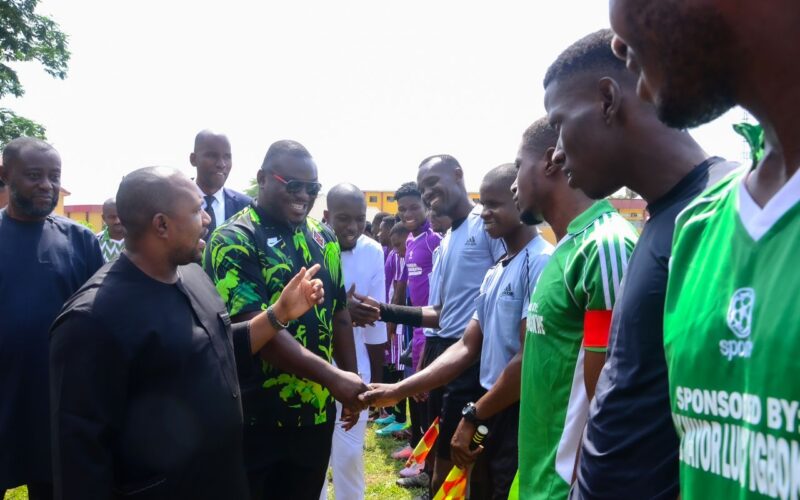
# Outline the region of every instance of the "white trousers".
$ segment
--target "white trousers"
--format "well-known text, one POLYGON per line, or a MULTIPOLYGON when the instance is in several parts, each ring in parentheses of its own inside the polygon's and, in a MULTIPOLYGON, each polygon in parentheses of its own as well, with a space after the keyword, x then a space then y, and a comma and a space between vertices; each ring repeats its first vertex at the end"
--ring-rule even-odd
MULTIPOLYGON (((338 422, 340 420, 342 407, 337 400, 336 404, 337 412, 337 422, 333 434, 330 462, 333 474, 334 498, 338 500, 363 500, 365 493, 364 458, 364 446, 368 415, 367 411, 360 412, 359 419, 353 428, 348 431, 343 430, 338 422)), ((320 496, 320 500, 326 500, 328 482, 327 473, 320 496)))

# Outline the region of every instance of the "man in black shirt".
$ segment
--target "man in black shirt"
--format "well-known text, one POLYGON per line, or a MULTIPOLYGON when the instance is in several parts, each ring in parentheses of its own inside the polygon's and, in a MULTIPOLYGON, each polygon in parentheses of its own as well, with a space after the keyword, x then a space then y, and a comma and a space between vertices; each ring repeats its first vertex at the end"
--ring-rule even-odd
MULTIPOLYGON (((266 309, 279 295, 286 281, 301 267, 322 264, 318 275, 326 290, 325 302, 285 326, 295 339, 325 362, 335 361, 340 369, 356 372, 356 363, 352 324, 348 311, 340 258, 340 248, 333 231, 308 215, 320 190, 316 165, 308 151, 298 142, 285 140, 271 145, 258 172, 259 193, 257 202, 219 226, 209 240, 203 264, 234 320, 246 320, 266 309)), ((281 353, 270 346, 240 371, 245 419, 245 462, 250 478, 251 493, 254 499, 268 498, 302 500, 318 498, 327 468, 336 413, 334 398, 344 403, 343 417, 353 425, 362 406, 356 395, 367 386, 341 388, 339 383, 304 379, 281 353)))
MULTIPOLYGON (((301 360, 309 356, 280 326, 323 301, 322 282, 311 279, 319 266, 300 269, 270 308, 246 322, 232 324, 220 298, 197 262, 205 245, 202 238, 210 221, 194 184, 174 169, 151 167, 135 171, 124 178, 117 194, 118 214, 127 232, 126 250, 117 261, 104 267, 69 300, 54 323, 51 334, 51 391, 55 493, 58 498, 71 499, 145 498, 244 499, 248 496, 242 457, 242 411, 235 359, 247 360, 269 341, 280 342, 283 336, 293 348, 288 357, 301 360)), ((303 374, 314 377, 319 374, 312 369, 303 374)))
POLYGON ((611 49, 612 31, 603 29, 576 42, 559 56, 545 75, 545 105, 551 125, 559 131, 559 145, 552 160, 566 172, 570 185, 599 200, 626 186, 647 200, 650 217, 630 259, 613 313, 606 362, 598 380, 581 449, 573 498, 641 499, 678 497, 678 443, 670 413, 667 373, 663 345, 663 309, 675 216, 714 179, 731 169, 731 165, 708 156, 687 132, 671 129, 659 121, 654 108, 636 97, 636 78, 626 70, 624 63, 615 57, 611 49))
POLYGON ((68 219, 52 214, 60 196, 61 161, 57 152, 45 142, 30 138, 20 138, 10 141, 3 152, 4 166, 2 180, 7 183, 11 196, 6 210, 0 210, 0 499, 6 489, 27 483, 30 499, 51 497, 52 484, 48 400, 48 329, 66 300, 104 264, 98 241, 89 230, 68 219))

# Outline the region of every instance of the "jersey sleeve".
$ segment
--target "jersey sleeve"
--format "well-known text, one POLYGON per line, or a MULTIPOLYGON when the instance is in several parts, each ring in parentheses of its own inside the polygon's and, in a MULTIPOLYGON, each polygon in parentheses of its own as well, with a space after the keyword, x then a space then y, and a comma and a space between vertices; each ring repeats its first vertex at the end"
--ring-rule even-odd
POLYGON ((588 351, 606 352, 612 312, 623 275, 636 242, 636 236, 632 229, 628 231, 618 228, 616 224, 608 224, 596 230, 587 244, 584 254, 583 268, 574 295, 584 311, 584 346, 588 351))
POLYGON ((209 240, 203 258, 203 268, 211 279, 232 317, 242 313, 256 312, 266 309, 268 305, 269 290, 262 275, 257 249, 251 238, 240 229, 232 225, 227 225, 215 231, 209 240))

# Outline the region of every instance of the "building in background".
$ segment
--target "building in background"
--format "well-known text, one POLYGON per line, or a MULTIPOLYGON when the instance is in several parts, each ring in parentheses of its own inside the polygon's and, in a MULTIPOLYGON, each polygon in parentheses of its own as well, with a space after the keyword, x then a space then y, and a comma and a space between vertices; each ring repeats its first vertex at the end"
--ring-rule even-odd
POLYGON ((94 233, 100 232, 103 228, 102 213, 102 204, 98 204, 94 205, 67 205, 63 206, 63 215, 88 227, 94 233))
POLYGON ((57 205, 54 210, 54 213, 58 215, 66 216, 65 211, 65 197, 69 196, 71 193, 62 187, 61 186, 59 198, 57 205))

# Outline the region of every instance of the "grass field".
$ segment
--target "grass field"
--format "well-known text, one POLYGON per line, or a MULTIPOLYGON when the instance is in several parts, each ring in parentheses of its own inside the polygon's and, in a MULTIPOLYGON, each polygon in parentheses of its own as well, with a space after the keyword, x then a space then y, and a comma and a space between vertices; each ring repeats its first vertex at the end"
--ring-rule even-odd
MULTIPOLYGON (((418 495, 422 494, 423 490, 406 490, 395 485, 397 473, 404 465, 402 461, 393 460, 389 454, 399 447, 400 443, 394 439, 376 436, 374 426, 370 425, 367 431, 365 458, 366 491, 365 500, 402 500, 411 499, 418 495)), ((6 492, 6 500, 28 500, 26 488, 22 487, 6 492)), ((330 481, 328 495, 329 500, 335 499, 330 481)))

